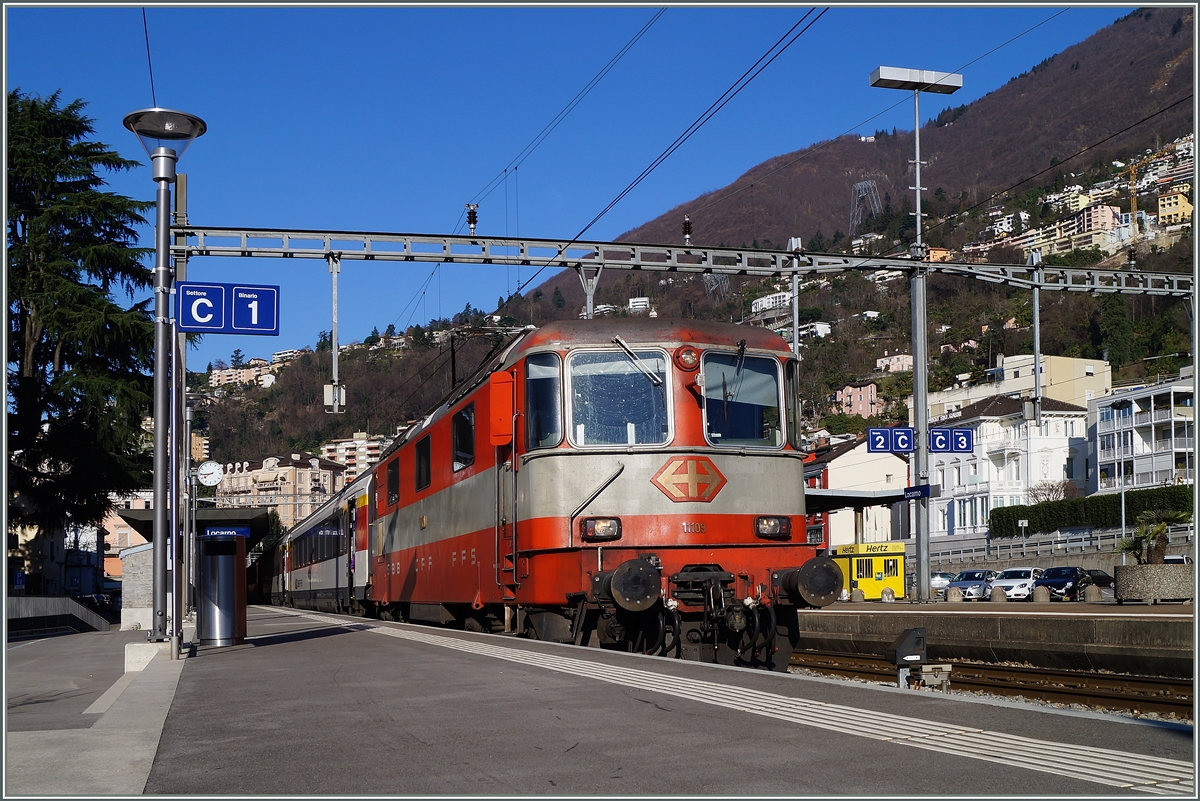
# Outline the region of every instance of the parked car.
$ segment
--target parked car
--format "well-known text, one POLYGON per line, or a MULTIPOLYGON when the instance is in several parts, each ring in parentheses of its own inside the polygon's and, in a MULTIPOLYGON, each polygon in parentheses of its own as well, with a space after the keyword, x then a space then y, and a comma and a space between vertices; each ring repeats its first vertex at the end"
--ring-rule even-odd
POLYGON ((998 587, 1003 589, 1008 600, 1027 600, 1031 598, 1033 582, 1042 576, 1042 569, 1033 567, 1017 567, 1003 570, 990 582, 985 586, 985 597, 990 599, 993 588, 998 587))
POLYGON ((1082 592, 1088 586, 1094 583, 1087 571, 1079 567, 1052 567, 1045 570, 1040 578, 1034 582, 1034 587, 1043 586, 1049 590, 1051 599, 1057 598, 1061 600, 1077 600, 1082 599, 1082 592))
POLYGON ((1096 586, 1103 588, 1112 588, 1114 581, 1114 577, 1102 570, 1096 569, 1087 569, 1087 572, 1096 586))
POLYGON ((930 589, 934 592, 941 593, 949 584, 954 579, 955 574, 947 572, 933 572, 930 578, 930 589))
POLYGON ((1172 555, 1168 555, 1164 556, 1164 564, 1192 564, 1193 560, 1191 556, 1184 554, 1176 554, 1172 555))
POLYGON ((964 600, 978 600, 986 597, 984 591, 985 586, 997 576, 997 572, 992 570, 973 569, 959 572, 942 592, 943 596, 948 596, 949 589, 954 588, 959 589, 964 600))

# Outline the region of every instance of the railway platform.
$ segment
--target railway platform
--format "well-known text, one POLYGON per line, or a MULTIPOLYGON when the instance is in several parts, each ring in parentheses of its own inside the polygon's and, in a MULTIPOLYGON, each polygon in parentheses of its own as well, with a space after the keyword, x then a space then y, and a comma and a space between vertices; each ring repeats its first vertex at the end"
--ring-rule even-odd
POLYGON ((120 676, 124 643, 142 632, 92 633, 9 644, 5 797, 162 794, 755 795, 1195 795, 1192 726, 786 674, 769 673, 465 632, 269 607, 250 607, 245 645, 193 648, 178 662, 159 656, 131 679, 120 676), (871 770, 850 771, 848 756, 871 770))

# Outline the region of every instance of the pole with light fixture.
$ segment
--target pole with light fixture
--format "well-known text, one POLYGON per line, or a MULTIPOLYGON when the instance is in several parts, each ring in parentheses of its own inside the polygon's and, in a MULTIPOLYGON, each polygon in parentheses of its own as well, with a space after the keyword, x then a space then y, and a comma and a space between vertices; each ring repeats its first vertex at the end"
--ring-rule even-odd
POLYGON ((167 540, 170 530, 167 504, 169 476, 177 475, 176 465, 170 464, 172 452, 169 446, 171 410, 169 365, 171 356, 170 302, 175 287, 169 261, 170 213, 170 184, 176 180, 176 163, 193 140, 206 132, 206 123, 194 115, 162 108, 149 108, 130 113, 123 120, 124 126, 136 135, 151 160, 154 180, 157 185, 155 233, 153 411, 154 435, 153 468, 153 597, 152 622, 148 640, 160 642, 167 640, 166 618, 167 540))
MULTIPOLYGON (((920 262, 913 270, 910 285, 914 371, 915 476, 917 483, 927 484, 929 480, 928 348, 926 314, 926 299, 927 255, 922 240, 920 130, 919 93, 923 91, 949 95, 962 87, 962 75, 958 74, 880 66, 870 76, 870 86, 875 87, 912 90, 914 100, 915 176, 915 196, 916 241, 911 253, 920 262)), ((929 546, 929 516, 928 497, 923 496, 915 500, 915 548, 918 601, 931 600, 929 546)))

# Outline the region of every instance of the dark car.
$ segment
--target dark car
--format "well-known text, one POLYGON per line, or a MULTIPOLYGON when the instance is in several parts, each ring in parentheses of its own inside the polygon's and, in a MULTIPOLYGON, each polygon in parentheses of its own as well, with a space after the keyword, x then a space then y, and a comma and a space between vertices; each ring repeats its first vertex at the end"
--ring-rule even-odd
POLYGON ((1113 586, 1114 578, 1103 570, 1095 569, 1087 569, 1086 571, 1096 586, 1103 588, 1109 588, 1113 586))
POLYGON ((1052 567, 1045 570, 1040 578, 1034 582, 1034 589, 1040 586, 1044 586, 1049 590, 1051 599, 1072 600, 1082 599, 1082 591, 1088 586, 1094 583, 1092 578, 1087 571, 1079 567, 1052 567))

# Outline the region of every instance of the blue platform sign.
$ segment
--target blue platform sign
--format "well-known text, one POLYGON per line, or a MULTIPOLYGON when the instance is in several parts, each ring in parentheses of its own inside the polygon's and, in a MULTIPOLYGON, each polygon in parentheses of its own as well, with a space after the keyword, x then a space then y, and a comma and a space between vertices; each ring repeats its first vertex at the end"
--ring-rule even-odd
POLYGON ((874 453, 885 452, 891 452, 892 439, 891 434, 891 430, 886 428, 869 428, 867 432, 868 452, 874 453))
POLYGON ((909 453, 915 451, 915 432, 913 428, 903 427, 891 429, 892 433, 892 452, 897 453, 909 453))
POLYGON ((929 436, 929 451, 936 453, 946 453, 951 452, 951 429, 941 428, 930 429, 929 436))
POLYGON ((249 526, 208 526, 203 536, 239 536, 248 538, 251 532, 249 526))
POLYGON ((961 453, 970 453, 974 451, 974 445, 973 438, 974 430, 966 428, 955 428, 951 430, 951 448, 952 452, 961 453))
POLYGON ((279 336, 279 286, 187 282, 178 282, 176 286, 176 318, 178 330, 184 332, 279 336))

